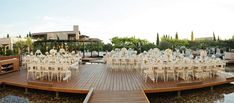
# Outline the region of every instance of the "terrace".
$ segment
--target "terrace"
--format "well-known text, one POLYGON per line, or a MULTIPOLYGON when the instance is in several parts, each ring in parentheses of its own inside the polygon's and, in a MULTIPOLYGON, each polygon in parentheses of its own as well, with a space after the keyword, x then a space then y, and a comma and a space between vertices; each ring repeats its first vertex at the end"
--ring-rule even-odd
POLYGON ((33 89, 37 89, 42 90, 55 92, 55 97, 59 99, 59 94, 64 92, 67 93, 84 94, 88 94, 84 102, 94 103, 101 102, 99 103, 107 102, 105 103, 114 102, 140 102, 144 103, 149 102, 148 98, 146 97, 146 93, 154 93, 173 92, 177 92, 179 97, 181 95, 181 91, 208 87, 212 90, 214 86, 225 84, 229 83, 234 81, 233 77, 228 76, 224 73, 220 75, 208 78, 200 79, 184 80, 182 77, 177 80, 170 79, 167 81, 163 81, 163 79, 159 79, 156 84, 153 79, 145 81, 144 77, 139 70, 128 70, 128 68, 123 69, 123 68, 111 70, 108 66, 108 64, 85 64, 83 65, 79 65, 79 71, 71 69, 71 78, 67 81, 59 81, 53 80, 51 81, 46 79, 40 80, 42 79, 35 79, 31 78, 27 79, 27 69, 22 69, 19 71, 2 75, 0 75, 0 83, 3 85, 10 85, 25 88, 25 92, 29 92, 33 89))

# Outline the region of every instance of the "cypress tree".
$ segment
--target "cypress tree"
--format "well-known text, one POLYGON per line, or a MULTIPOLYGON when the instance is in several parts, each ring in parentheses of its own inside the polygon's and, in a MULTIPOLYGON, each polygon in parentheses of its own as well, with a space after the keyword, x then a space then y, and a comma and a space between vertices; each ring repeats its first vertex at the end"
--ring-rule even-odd
POLYGON ((9 34, 7 34, 7 38, 9 38, 9 34))
POLYGON ((191 41, 194 41, 194 34, 192 30, 191 35, 191 41))
POLYGON ((214 32, 213 33, 213 40, 216 41, 216 38, 214 32))
POLYGON ((159 34, 157 32, 157 38, 156 45, 159 45, 159 34))
POLYGON ((32 35, 30 31, 28 35, 30 37, 32 37, 32 35))
POLYGON ((175 39, 178 40, 179 38, 178 37, 178 33, 176 31, 175 39))

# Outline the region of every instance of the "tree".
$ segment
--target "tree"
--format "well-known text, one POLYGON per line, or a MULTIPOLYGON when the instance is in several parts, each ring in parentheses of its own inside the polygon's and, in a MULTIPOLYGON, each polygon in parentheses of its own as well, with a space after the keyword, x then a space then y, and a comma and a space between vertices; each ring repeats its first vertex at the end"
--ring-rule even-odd
POLYGON ((22 41, 17 41, 15 44, 15 48, 19 49, 18 50, 18 54, 20 54, 22 50, 26 45, 26 42, 22 41))
POLYGON ((191 41, 192 41, 196 40, 194 38, 194 34, 192 30, 191 35, 191 41))
POLYGON ((216 41, 215 33, 213 31, 213 40, 216 41))
POLYGON ((109 51, 110 52, 113 48, 111 44, 109 42, 108 44, 104 44, 103 47, 104 52, 105 51, 109 51))
POLYGON ((141 49, 142 47, 142 51, 147 51, 153 48, 154 48, 158 47, 152 43, 150 43, 142 45, 141 49))
POLYGON ((157 38, 156 45, 159 45, 159 41, 160 43, 159 38, 159 34, 157 32, 157 38))
POLYGON ((149 41, 145 40, 146 39, 142 39, 131 37, 113 37, 111 40, 112 45, 113 43, 113 48, 128 48, 126 49, 131 48, 135 50, 140 51, 141 51, 141 49, 144 45, 149 44, 149 41))
POLYGON ((32 35, 30 31, 28 35, 30 37, 32 37, 32 35))
POLYGON ((32 48, 32 40, 29 36, 25 42, 25 43, 27 46, 29 54, 32 48))
POLYGON ((179 39, 178 34, 176 31, 175 39, 178 40, 179 39))
POLYGON ((9 38, 9 34, 7 34, 7 38, 9 38))
POLYGON ((220 41, 220 39, 218 35, 217 41, 220 41))

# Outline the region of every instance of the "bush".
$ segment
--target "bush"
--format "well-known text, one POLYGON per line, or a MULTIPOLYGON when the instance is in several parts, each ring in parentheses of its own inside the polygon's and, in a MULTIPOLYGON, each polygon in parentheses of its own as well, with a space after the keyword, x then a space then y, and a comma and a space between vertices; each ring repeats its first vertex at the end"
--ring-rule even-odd
POLYGON ((4 55, 9 56, 15 55, 13 51, 11 50, 6 50, 6 54, 4 55))

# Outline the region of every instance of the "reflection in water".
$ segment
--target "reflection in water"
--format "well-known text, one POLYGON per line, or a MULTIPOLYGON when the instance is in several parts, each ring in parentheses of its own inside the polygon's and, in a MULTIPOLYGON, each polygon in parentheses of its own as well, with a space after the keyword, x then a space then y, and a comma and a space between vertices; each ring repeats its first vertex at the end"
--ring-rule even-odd
POLYGON ((0 99, 0 103, 29 103, 29 100, 24 98, 18 97, 20 96, 9 95, 7 96, 6 96, 0 99))
POLYGON ((231 94, 224 94, 224 99, 223 100, 219 100, 216 102, 220 102, 233 103, 234 101, 234 93, 229 93, 231 94))
MULTIPOLYGON (((30 102, 31 103, 82 103, 86 95, 76 94, 72 94, 60 93, 59 98, 55 98, 55 92, 51 92, 45 91, 35 90, 29 89, 29 93, 28 94, 24 94, 24 89, 22 88, 10 86, 6 86, 5 88, 1 87, 0 88, 0 103, 2 103, 1 100, 1 99, 14 101, 14 99, 24 99, 30 102), (13 97, 15 98, 12 98, 13 97)), ((23 102, 13 102, 16 103, 25 103, 23 102)))
MULTIPOLYGON (((210 90, 210 88, 205 88, 192 90, 184 91, 181 92, 181 97, 178 97, 176 92, 170 93, 165 93, 147 94, 147 96, 151 103, 234 103, 234 85, 232 84, 223 84, 225 85, 215 86, 213 91, 210 90)), ((234 74, 234 65, 228 65, 228 67, 226 69, 227 72, 233 72, 234 74)))
POLYGON ((232 84, 224 84, 226 85, 215 86, 213 91, 210 90, 210 88, 205 88, 193 90, 183 91, 181 93, 181 97, 178 97, 176 92, 170 93, 151 94, 147 94, 148 97, 151 103, 214 103, 234 103, 234 85, 232 84))

